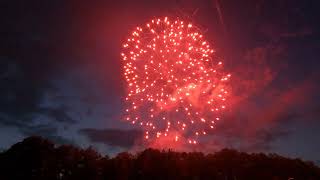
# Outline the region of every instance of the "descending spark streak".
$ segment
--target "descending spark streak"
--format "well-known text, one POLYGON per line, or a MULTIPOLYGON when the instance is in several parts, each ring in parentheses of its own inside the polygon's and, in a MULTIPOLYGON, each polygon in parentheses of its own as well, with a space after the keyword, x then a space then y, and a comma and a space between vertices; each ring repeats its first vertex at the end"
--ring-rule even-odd
POLYGON ((226 108, 225 102, 228 93, 226 83, 231 75, 221 72, 222 62, 213 57, 215 52, 194 25, 180 20, 171 21, 167 17, 160 19, 154 19, 149 23, 142 27, 138 27, 133 31, 131 36, 123 45, 123 50, 122 54, 124 75, 127 83, 127 92, 126 101, 128 106, 125 119, 133 124, 138 124, 146 130, 145 135, 146 140, 153 137, 169 136, 171 132, 176 133, 172 136, 175 141, 184 139, 191 144, 197 144, 197 138, 201 135, 206 135, 208 130, 214 128, 215 121, 219 120, 220 111, 226 108))
POLYGON ((226 33, 226 27, 223 19, 221 7, 219 1, 220 0, 215 0, 215 5, 219 16, 220 22, 222 26, 224 32, 226 33))

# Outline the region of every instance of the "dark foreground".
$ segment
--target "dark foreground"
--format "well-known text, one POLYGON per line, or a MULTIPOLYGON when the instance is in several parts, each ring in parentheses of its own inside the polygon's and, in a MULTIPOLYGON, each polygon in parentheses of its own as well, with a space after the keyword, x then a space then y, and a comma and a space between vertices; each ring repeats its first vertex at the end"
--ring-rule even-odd
POLYGON ((0 154, 0 180, 23 179, 37 179, 41 180, 62 179, 88 179, 92 180, 101 179, 128 179, 132 180, 137 179, 155 180, 178 179, 187 179, 198 180, 202 179, 219 180, 286 180, 290 179, 301 180, 320 180, 320 168, 309 162, 305 162, 299 159, 290 159, 274 154, 250 154, 239 152, 235 150, 225 149, 213 154, 204 155, 203 153, 197 152, 187 153, 183 152, 161 151, 152 149, 148 149, 135 155, 124 152, 119 154, 114 158, 110 158, 107 156, 102 156, 92 149, 80 149, 69 145, 57 146, 47 140, 37 137, 30 137, 21 142, 14 145, 8 150, 0 154))

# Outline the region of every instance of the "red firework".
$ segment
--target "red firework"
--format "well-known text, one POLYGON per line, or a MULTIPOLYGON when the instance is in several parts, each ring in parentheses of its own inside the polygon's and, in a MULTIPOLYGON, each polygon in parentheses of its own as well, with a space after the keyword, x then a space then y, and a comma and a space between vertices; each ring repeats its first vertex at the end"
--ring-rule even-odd
POLYGON ((208 130, 213 129, 215 122, 219 120, 221 111, 225 106, 227 91, 226 83, 231 75, 221 72, 222 62, 214 58, 215 51, 210 46, 199 31, 199 29, 190 23, 186 23, 180 20, 171 21, 167 17, 160 19, 154 19, 149 23, 142 27, 138 27, 133 31, 132 35, 123 45, 123 51, 121 55, 123 59, 124 67, 124 74, 127 84, 127 92, 126 101, 128 106, 125 119, 133 124, 137 124, 145 129, 145 138, 159 137, 173 135, 174 140, 184 139, 191 144, 196 144, 199 136, 207 134, 208 130))

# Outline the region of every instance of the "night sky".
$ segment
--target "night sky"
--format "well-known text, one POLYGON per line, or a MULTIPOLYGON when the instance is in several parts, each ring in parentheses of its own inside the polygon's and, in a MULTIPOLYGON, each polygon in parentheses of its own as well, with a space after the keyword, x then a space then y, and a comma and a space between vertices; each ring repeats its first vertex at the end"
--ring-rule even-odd
POLYGON ((82 147, 92 146, 102 153, 114 154, 124 150, 138 150, 149 146, 142 139, 142 130, 123 121, 124 99, 126 89, 120 56, 122 45, 133 28, 146 22, 152 18, 168 16, 186 19, 201 28, 204 35, 224 60, 225 70, 231 73, 232 98, 231 105, 215 129, 215 133, 209 135, 196 147, 180 147, 181 150, 200 150, 204 152, 212 152, 226 147, 251 152, 272 152, 291 157, 297 157, 318 162, 320 158, 320 97, 318 93, 320 89, 319 77, 320 27, 319 1, 285 0, 248 0, 242 1, 220 0, 121 0, 113 1, 109 0, 73 1, 56 0, 52 1, 34 0, 27 1, 19 0, 3 0, 0 4, 1 8, 0 51, 0 149, 5 149, 28 136, 40 135, 60 144, 71 144, 82 147))

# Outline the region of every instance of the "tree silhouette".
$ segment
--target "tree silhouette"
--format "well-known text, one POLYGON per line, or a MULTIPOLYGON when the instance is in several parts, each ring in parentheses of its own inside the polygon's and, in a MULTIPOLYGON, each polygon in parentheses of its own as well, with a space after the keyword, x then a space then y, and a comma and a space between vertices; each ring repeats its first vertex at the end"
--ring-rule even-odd
POLYGON ((91 179, 95 180, 106 179, 128 180, 126 179, 153 180, 179 179, 202 180, 281 180, 296 180, 300 179, 307 180, 316 180, 320 179, 320 168, 310 162, 306 162, 299 159, 292 159, 283 157, 276 154, 270 154, 256 153, 250 154, 230 149, 224 149, 213 154, 204 154, 200 152, 179 152, 151 149, 147 149, 134 155, 127 152, 123 152, 112 158, 108 156, 102 156, 92 148, 82 149, 69 145, 57 146, 47 140, 40 137, 32 136, 14 145, 9 149, 0 153, 0 179, 6 180, 17 179, 45 179, 49 180, 58 179, 74 180, 85 179, 91 179))

